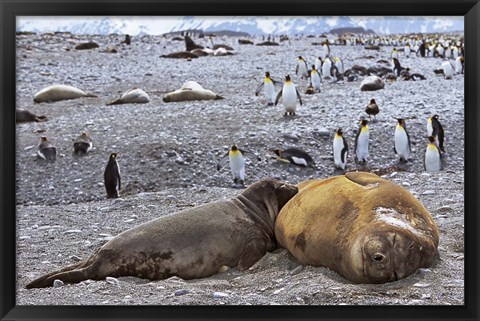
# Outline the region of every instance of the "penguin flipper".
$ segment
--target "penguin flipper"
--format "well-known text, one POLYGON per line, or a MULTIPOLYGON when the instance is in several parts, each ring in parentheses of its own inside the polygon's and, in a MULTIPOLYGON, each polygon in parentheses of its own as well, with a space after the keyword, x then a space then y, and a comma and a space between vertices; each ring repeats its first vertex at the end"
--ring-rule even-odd
POLYGON ((226 163, 229 158, 228 159, 229 152, 227 152, 217 163, 217 171, 221 169, 222 166, 226 163))
POLYGON ((301 97, 299 92, 297 88, 295 88, 297 96, 298 100, 299 98, 300 105, 303 105, 301 97))
POLYGON ((297 64, 295 73, 298 74, 299 66, 299 64, 297 64))
POLYGON ((262 82, 257 88, 255 94, 257 97, 258 95, 264 86, 264 82, 262 82))
MULTIPOLYGON (((277 105, 279 100, 280 100, 281 96, 282 96, 283 90, 280 90, 278 94, 277 95, 275 102, 275 106, 277 105)), ((297 92, 298 94, 298 91, 297 92)))

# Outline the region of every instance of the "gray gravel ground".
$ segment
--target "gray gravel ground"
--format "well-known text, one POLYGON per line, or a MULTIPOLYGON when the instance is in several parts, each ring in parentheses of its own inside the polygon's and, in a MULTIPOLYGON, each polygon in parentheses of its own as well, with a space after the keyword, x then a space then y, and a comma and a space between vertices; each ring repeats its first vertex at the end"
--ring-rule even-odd
MULTIPOLYGON (((223 57, 202 57, 191 61, 159 58, 163 54, 185 49, 183 43, 166 41, 159 37, 133 37, 132 46, 120 45, 123 36, 74 36, 58 34, 17 36, 17 106, 48 116, 49 122, 17 124, 16 150, 17 166, 17 305, 145 304, 268 305, 274 304, 305 305, 464 305, 464 79, 462 74, 446 81, 432 72, 441 65, 441 58, 402 58, 400 63, 426 76, 426 81, 398 81, 377 92, 363 92, 359 90, 360 81, 331 84, 324 81, 321 94, 303 95, 306 85, 295 76, 296 56, 303 55, 311 63, 321 47, 311 45, 312 39, 293 39, 277 47, 239 46, 235 38, 223 40, 235 48, 235 55, 223 57), (192 206, 236 195, 241 190, 232 188, 232 179, 227 166, 217 172, 215 164, 233 142, 259 156, 261 160, 251 156, 247 165, 246 184, 250 184, 263 177, 272 176, 295 183, 312 178, 324 178, 334 175, 332 149, 333 131, 341 126, 350 145, 349 170, 355 170, 352 153, 357 125, 370 98, 375 98, 380 106, 378 121, 370 125, 370 161, 367 169, 398 183, 413 193, 429 210, 440 228, 439 258, 435 265, 402 280, 381 285, 354 285, 326 268, 302 267, 283 248, 269 253, 245 273, 234 268, 208 278, 186 281, 175 277, 161 281, 151 282, 134 278, 82 283, 54 288, 25 290, 24 285, 40 275, 87 257, 114 235, 148 220, 192 206), (267 107, 264 96, 255 97, 254 92, 267 70, 280 81, 288 72, 299 87, 304 102, 293 119, 283 117, 283 106, 267 107), (426 146, 426 118, 438 113, 446 133, 446 168, 441 173, 424 173, 423 156, 426 146), (223 96, 226 100, 171 103, 162 102, 163 93, 179 88, 186 80, 193 80, 223 96), (69 84, 99 96, 53 103, 33 104, 33 95, 42 88, 55 83, 69 84), (408 166, 398 166, 393 150, 394 116, 406 116, 413 149, 413 160, 408 166), (117 152, 123 180, 122 199, 106 200, 103 182, 103 172, 111 151, 117 152), (301 168, 274 161, 267 156, 270 148, 300 147, 309 152, 317 163, 315 168, 301 168), (143 105, 104 105, 135 85, 150 94, 151 102, 143 105), (46 163, 35 157, 37 143, 44 134, 57 146, 59 154, 55 163, 46 163), (84 130, 92 135, 94 150, 85 157, 73 157, 73 141, 84 130), (87 40, 95 40, 101 48, 85 51, 74 51, 75 44, 87 40), (109 46, 117 46, 118 53, 101 52, 109 46)), ((392 47, 383 47, 379 52, 366 50, 362 47, 332 46, 332 55, 342 57, 346 70, 355 64, 370 66, 380 59, 387 59, 392 47)))

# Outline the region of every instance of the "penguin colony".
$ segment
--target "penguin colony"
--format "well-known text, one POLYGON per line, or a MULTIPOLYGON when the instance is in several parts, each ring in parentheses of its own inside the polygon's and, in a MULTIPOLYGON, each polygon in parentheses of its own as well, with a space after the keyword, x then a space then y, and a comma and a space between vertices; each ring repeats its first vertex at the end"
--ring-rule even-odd
MULTIPOLYGON (((418 73, 410 73, 410 68, 401 65, 402 56, 398 48, 403 48, 403 57, 435 57, 443 59, 440 67, 432 72, 449 80, 464 72, 464 51, 462 43, 444 40, 423 40, 417 37, 409 38, 376 38, 364 39, 360 38, 340 39, 347 44, 363 45, 367 48, 375 48, 381 45, 395 45, 386 61, 390 60, 388 67, 372 67, 368 68, 356 65, 346 70, 341 57, 331 56, 332 50, 328 40, 322 44, 320 54, 314 57, 310 70, 307 60, 304 56, 297 56, 295 74, 298 78, 296 82, 308 81, 308 94, 321 94, 321 87, 326 83, 341 83, 345 81, 355 81, 361 77, 374 75, 389 82, 399 79, 417 81, 426 80, 425 76, 418 73)), ((268 106, 277 106, 281 100, 285 117, 296 117, 298 104, 303 107, 302 97, 290 74, 276 76, 285 78, 283 83, 274 79, 269 71, 265 71, 263 79, 254 92, 257 97, 263 90, 268 106)), ((443 159, 445 138, 439 115, 435 114, 428 118, 423 161, 425 171, 440 171, 444 169, 443 159)), ((366 165, 369 159, 370 124, 381 113, 376 99, 372 97, 366 107, 359 106, 359 115, 363 109, 370 119, 360 119, 352 151, 357 167, 350 167, 354 170, 366 165)), ((244 187, 246 175, 246 154, 256 154, 240 149, 237 143, 233 143, 225 155, 217 162, 217 171, 221 169, 228 160, 235 187, 244 187)), ((407 118, 397 118, 397 123, 392 133, 393 152, 399 163, 408 163, 412 158, 411 142, 407 127, 407 118)), ((38 92, 34 97, 34 102, 40 103, 97 96, 71 86, 57 85, 48 87, 38 92), (47 99, 48 91, 54 89, 70 90, 70 96, 55 95, 54 99, 47 99)), ((121 178, 116 152, 111 152, 104 171, 104 182, 107 198, 119 198, 121 187, 121 178)), ((292 146, 286 149, 274 149, 270 151, 277 160, 302 167, 315 167, 315 161, 309 154, 299 147, 292 146)), ((333 135, 333 167, 345 172, 348 168, 349 145, 342 128, 338 128, 333 135)), ((232 48, 225 45, 215 45, 210 37, 213 49, 198 45, 186 34, 184 38, 188 54, 177 54, 178 57, 189 58, 207 55, 219 56, 231 54, 232 48)), ((124 92, 117 100, 106 104, 111 105, 123 103, 149 103, 150 99, 147 93, 137 87, 124 92)), ((43 135, 37 148, 38 157, 48 162, 55 162, 57 154, 55 144, 43 135)), ((85 131, 75 139, 73 145, 73 154, 77 156, 85 156, 93 150, 93 141, 85 131)), ((126 41, 129 46, 132 38, 127 35, 126 41)))

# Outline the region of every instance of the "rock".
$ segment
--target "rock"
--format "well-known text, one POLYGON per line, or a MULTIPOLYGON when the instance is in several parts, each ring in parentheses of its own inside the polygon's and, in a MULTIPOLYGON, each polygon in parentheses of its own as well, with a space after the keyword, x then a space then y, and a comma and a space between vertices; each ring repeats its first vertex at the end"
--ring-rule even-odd
POLYGON ((189 290, 181 289, 174 292, 175 297, 176 296, 181 296, 186 294, 190 292, 187 291, 189 290))
POLYGON ((225 298, 229 296, 229 294, 222 292, 214 292, 213 295, 214 298, 225 298))
POLYGON ((55 281, 54 279, 53 286, 55 288, 56 288, 60 287, 64 285, 64 282, 58 279, 56 279, 55 281))
POLYGON ((118 285, 119 284, 119 280, 113 277, 106 277, 106 279, 105 279, 107 283, 114 285, 118 285))

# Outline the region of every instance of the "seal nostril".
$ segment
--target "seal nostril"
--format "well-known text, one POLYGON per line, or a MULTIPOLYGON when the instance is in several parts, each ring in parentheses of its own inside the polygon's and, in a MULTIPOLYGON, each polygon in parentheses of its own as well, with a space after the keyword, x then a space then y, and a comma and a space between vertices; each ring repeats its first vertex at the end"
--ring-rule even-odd
POLYGON ((372 257, 373 261, 379 262, 383 260, 384 259, 384 255, 383 255, 379 253, 375 253, 372 257))

